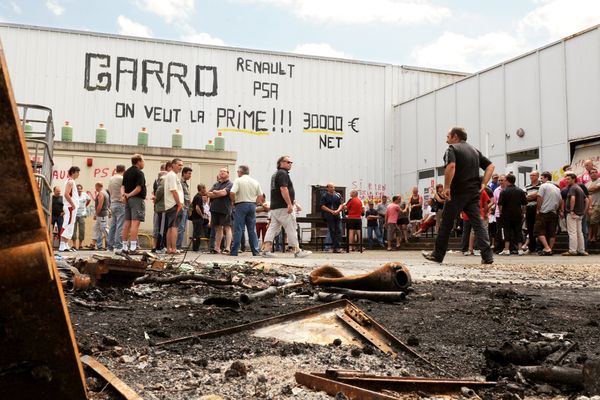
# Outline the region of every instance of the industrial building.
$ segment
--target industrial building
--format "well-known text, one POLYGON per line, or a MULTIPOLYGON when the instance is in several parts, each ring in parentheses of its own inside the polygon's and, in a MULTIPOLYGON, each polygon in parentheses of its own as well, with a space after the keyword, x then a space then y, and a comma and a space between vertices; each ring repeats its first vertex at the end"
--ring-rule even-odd
POLYGON ((192 179, 192 188, 201 181, 210 184, 219 167, 247 164, 266 192, 279 155, 289 154, 295 161, 292 173, 298 200, 309 214, 316 186, 332 182, 349 190, 358 188, 361 198, 378 198, 384 193, 405 192, 417 183, 423 191, 442 176, 446 129, 455 125, 466 127, 470 141, 492 159, 499 171, 514 171, 524 185, 527 172, 535 168, 553 171, 558 176, 561 166, 574 161, 576 168, 584 158, 600 158, 600 30, 595 27, 474 74, 283 53, 213 46, 1 23, 0 32, 17 102, 44 105, 53 110, 57 134, 56 179, 74 163, 84 163, 80 180, 87 187, 111 174, 117 160, 126 164, 132 150, 158 155, 147 168, 148 181, 155 177, 162 155, 196 154, 194 161, 200 170, 192 179), (107 129, 98 158, 95 146, 61 144, 60 127, 67 119, 73 128, 73 142, 94 143, 99 123, 107 129), (206 146, 216 139, 228 155, 213 158, 206 146), (163 148, 159 152, 138 146, 138 133, 145 127, 149 147, 163 148), (181 140, 183 150, 166 150, 181 140), (173 137, 177 128, 182 136, 173 137), (74 150, 86 148, 86 154, 74 150))

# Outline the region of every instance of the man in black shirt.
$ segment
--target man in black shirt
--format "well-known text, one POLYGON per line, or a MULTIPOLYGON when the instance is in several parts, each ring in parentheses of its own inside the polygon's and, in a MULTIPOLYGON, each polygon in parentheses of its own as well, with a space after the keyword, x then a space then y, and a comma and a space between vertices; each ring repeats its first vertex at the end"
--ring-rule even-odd
POLYGON ((507 185, 500 194, 497 205, 499 208, 502 219, 502 226, 505 235, 504 250, 499 255, 510 255, 510 248, 511 246, 517 249, 519 255, 525 255, 521 247, 523 241, 522 228, 525 211, 524 207, 527 205, 527 196, 525 192, 515 185, 516 178, 512 173, 505 176, 507 185))
POLYGON ((135 253, 137 249, 137 243, 139 226, 145 219, 145 199, 147 194, 145 176, 142 170, 144 168, 145 162, 142 155, 138 154, 134 154, 131 159, 132 166, 126 170, 123 176, 122 189, 122 200, 125 204, 125 219, 123 227, 122 236, 123 246, 121 251, 125 253, 135 253), (130 243, 127 242, 128 238, 130 243))
POLYGON ((335 191, 335 187, 333 183, 327 184, 327 188, 320 201, 320 207, 327 225, 330 237, 331 237, 333 250, 334 253, 340 253, 340 224, 341 214, 343 207, 343 202, 340 194, 335 191))
POLYGON ((368 203, 368 208, 365 213, 367 221, 367 231, 368 235, 369 249, 373 249, 373 234, 374 232, 378 243, 380 247, 384 248, 385 247, 380 230, 379 231, 378 223, 379 215, 377 211, 374 207, 373 199, 370 199, 368 203))
POLYGON ((461 211, 465 212, 471 222, 475 235, 476 240, 475 247, 481 250, 482 263, 493 264, 493 255, 490 245, 487 231, 484 227, 481 217, 479 204, 481 191, 485 189, 494 171, 494 165, 475 148, 466 142, 467 134, 464 129, 455 127, 450 129, 447 134, 447 142, 449 146, 444 157, 445 165, 445 171, 444 194, 446 198, 442 220, 433 252, 423 252, 423 256, 430 261, 442 262, 447 251, 449 238, 455 219, 461 211), (479 171, 481 167, 485 172, 483 178, 480 182, 479 171))
POLYGON ((59 235, 63 224, 63 217, 64 213, 63 206, 64 208, 63 202, 63 198, 60 187, 56 186, 53 188, 52 205, 52 227, 57 226, 57 231, 59 235))
POLYGON ((272 248, 274 238, 284 229, 290 246, 294 248, 295 257, 305 257, 312 252, 300 250, 297 234, 296 235, 297 226, 296 221, 293 215, 294 209, 295 193, 293 185, 289 175, 289 171, 292 167, 293 162, 289 156, 282 156, 277 161, 277 170, 273 175, 271 179, 271 202, 270 206, 271 212, 271 221, 264 239, 264 249, 262 253, 264 257, 275 257, 272 248))
POLYGON ((219 253, 221 248, 221 242, 225 234, 225 247, 222 252, 229 255, 232 238, 231 219, 232 207, 230 197, 230 192, 233 184, 229 179, 229 172, 227 168, 223 168, 219 171, 218 180, 211 188, 207 195, 211 200, 210 207, 212 226, 215 232, 215 237, 214 248, 210 250, 213 253, 219 253))
POLYGON ((528 248, 530 254, 537 253, 538 248, 537 239, 534 233, 534 228, 537 212, 537 194, 541 185, 540 179, 540 174, 537 170, 530 172, 530 184, 526 186, 527 201, 528 201, 526 209, 526 223, 528 239, 529 239, 528 248))
POLYGON ((192 246, 193 251, 198 251, 200 247, 200 239, 205 235, 203 222, 204 220, 204 204, 202 198, 204 196, 207 194, 206 188, 204 184, 197 184, 197 193, 194 197, 191 204, 191 210, 190 219, 193 223, 192 246))

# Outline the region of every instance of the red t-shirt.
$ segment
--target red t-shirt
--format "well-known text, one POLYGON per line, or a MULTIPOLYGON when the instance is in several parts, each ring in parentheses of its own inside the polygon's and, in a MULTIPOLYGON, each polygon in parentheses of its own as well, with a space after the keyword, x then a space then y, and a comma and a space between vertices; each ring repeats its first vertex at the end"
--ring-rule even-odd
POLYGON ((400 206, 397 204, 392 202, 392 203, 388 205, 386 212, 386 223, 391 223, 396 224, 398 220, 398 218, 400 211, 400 206))
MULTIPOLYGON (((486 191, 485 190, 481 192, 480 201, 480 208, 481 218, 485 220, 486 214, 486 206, 490 198, 486 191)), ((464 221, 469 220, 468 216, 463 212, 461 212, 461 217, 464 221)))
POLYGON ((347 218, 356 219, 360 219, 362 215, 363 207, 362 201, 357 197, 354 197, 349 200, 346 204, 347 210, 347 218))

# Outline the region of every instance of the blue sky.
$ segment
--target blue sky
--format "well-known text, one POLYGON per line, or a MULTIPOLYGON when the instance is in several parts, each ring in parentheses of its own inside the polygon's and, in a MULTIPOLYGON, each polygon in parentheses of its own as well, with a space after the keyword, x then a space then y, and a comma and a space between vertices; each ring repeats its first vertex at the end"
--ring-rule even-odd
POLYGON ((102 0, 0 0, 0 20, 5 22, 167 39, 248 48, 347 58, 370 61, 473 72, 492 65, 586 28, 600 23, 600 0, 102 0))

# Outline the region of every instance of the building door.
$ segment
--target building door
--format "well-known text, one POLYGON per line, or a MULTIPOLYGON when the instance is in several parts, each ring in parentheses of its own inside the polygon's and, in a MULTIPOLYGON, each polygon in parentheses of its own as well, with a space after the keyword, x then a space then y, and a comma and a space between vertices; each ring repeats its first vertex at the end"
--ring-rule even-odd
POLYGON ((521 188, 525 188, 526 186, 530 184, 530 178, 529 176, 531 172, 538 169, 539 164, 539 160, 529 160, 527 161, 517 161, 507 165, 506 170, 506 174, 511 173, 516 176, 516 181, 515 185, 521 188))

